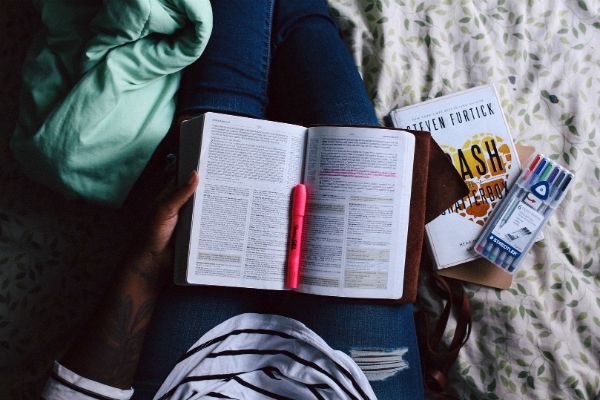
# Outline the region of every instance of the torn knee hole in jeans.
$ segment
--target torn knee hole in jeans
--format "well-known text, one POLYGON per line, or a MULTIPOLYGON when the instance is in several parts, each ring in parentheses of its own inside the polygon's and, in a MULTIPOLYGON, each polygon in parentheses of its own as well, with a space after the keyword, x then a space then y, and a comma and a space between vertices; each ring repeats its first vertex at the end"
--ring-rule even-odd
POLYGON ((350 349, 350 356, 365 374, 369 381, 377 381, 384 380, 396 374, 401 371, 409 368, 409 364, 403 357, 409 351, 406 347, 391 349, 350 349))

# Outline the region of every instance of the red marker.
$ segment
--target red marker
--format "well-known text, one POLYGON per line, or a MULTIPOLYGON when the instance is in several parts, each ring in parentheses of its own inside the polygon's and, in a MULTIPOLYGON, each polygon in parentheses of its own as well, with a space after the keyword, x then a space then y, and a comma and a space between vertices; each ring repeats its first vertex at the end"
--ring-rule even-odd
POLYGON ((305 185, 299 184, 294 187, 292 195, 292 210, 288 249, 286 287, 290 288, 297 288, 299 280, 301 255, 303 225, 307 199, 307 193, 305 185))
POLYGON ((524 175, 523 180, 526 181, 531 173, 532 173, 534 169, 537 165, 541 157, 540 153, 539 155, 538 153, 535 158, 531 163, 529 166, 529 168, 524 175))

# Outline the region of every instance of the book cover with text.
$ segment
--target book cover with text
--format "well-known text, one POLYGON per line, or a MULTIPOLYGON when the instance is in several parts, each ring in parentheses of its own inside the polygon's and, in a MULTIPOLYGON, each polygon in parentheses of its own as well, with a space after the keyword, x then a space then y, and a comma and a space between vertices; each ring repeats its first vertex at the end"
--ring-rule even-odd
POLYGON ((484 85, 393 111, 391 117, 395 127, 431 132, 433 138, 447 155, 469 188, 469 194, 454 204, 426 226, 426 230, 431 253, 439 270, 473 260, 479 257, 473 249, 473 245, 480 234, 485 223, 500 200, 506 196, 509 188, 521 171, 518 157, 494 85, 484 85))

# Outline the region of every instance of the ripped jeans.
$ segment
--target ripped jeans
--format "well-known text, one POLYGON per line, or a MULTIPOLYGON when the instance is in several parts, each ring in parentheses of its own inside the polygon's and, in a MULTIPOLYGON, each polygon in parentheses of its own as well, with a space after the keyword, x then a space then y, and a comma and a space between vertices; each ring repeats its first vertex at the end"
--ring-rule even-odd
POLYGON ((136 377, 134 399, 151 399, 178 360, 202 335, 215 326, 231 317, 248 312, 283 315, 300 321, 318 334, 334 349, 342 351, 350 355, 365 373, 379 400, 417 400, 423 398, 423 391, 412 305, 374 305, 336 298, 327 298, 290 292, 270 292, 247 289, 215 287, 171 287, 160 299, 145 341, 136 377))
MULTIPOLYGON (((230 113, 306 125, 318 124, 373 125, 378 123, 371 103, 352 59, 344 46, 324 0, 213 0, 214 30, 206 50, 199 60, 185 71, 180 92, 179 114, 188 115, 211 111, 230 113)), ((298 294, 215 287, 170 287, 159 300, 145 343, 137 373, 134 398, 151 398, 182 354, 203 334, 220 323, 238 314, 252 312, 284 315, 302 322, 322 337, 331 347, 348 353, 366 373, 378 398, 383 400, 422 399, 423 389, 412 305, 376 305, 334 298, 328 298, 298 294)))

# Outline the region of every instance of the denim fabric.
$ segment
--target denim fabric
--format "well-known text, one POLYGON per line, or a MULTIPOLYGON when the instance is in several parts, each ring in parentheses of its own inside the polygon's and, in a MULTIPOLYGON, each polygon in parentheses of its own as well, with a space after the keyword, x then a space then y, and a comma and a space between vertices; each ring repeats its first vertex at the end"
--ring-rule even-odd
MULTIPOLYGON (((378 121, 352 58, 344 46, 324 0, 213 0, 214 30, 204 55, 185 71, 180 94, 179 114, 186 115, 215 111, 277 120, 305 125, 328 124, 377 125, 378 121)), ((151 398, 180 356, 205 332, 229 318, 244 312, 272 313, 288 316, 301 321, 322 337, 331 347, 351 354, 352 350, 384 351, 408 348, 403 358, 410 366, 384 380, 371 382, 372 386, 379 399, 421 399, 423 395, 412 305, 374 305, 340 299, 294 294, 219 287, 171 287, 160 299, 144 345, 135 385, 137 399, 151 398)))
POLYGON ((408 362, 408 368, 397 372, 385 380, 370 382, 379 400, 414 400, 423 398, 423 390, 412 305, 375 305, 335 298, 329 298, 285 292, 260 291, 249 289, 214 287, 171 287, 161 297, 146 338, 134 386, 136 392, 133 399, 151 399, 182 354, 206 332, 223 321, 242 313, 253 312, 284 315, 302 322, 322 337, 332 348, 352 354, 352 350, 372 350, 380 353, 401 349, 409 349, 402 359, 408 362))
POLYGON ((266 114, 268 80, 271 60, 271 37, 273 10, 274 6, 273 1, 220 0, 211 2, 213 7, 213 32, 206 49, 201 58, 185 70, 180 88, 180 96, 179 113, 188 115, 212 111, 236 114, 259 118, 264 118, 266 114))
POLYGON ((257 0, 253 1, 235 0, 213 1, 214 26, 213 33, 205 51, 198 61, 185 70, 180 91, 179 115, 197 114, 207 111, 215 111, 308 125, 324 124, 375 125, 379 124, 356 67, 344 44, 323 0, 257 0))

